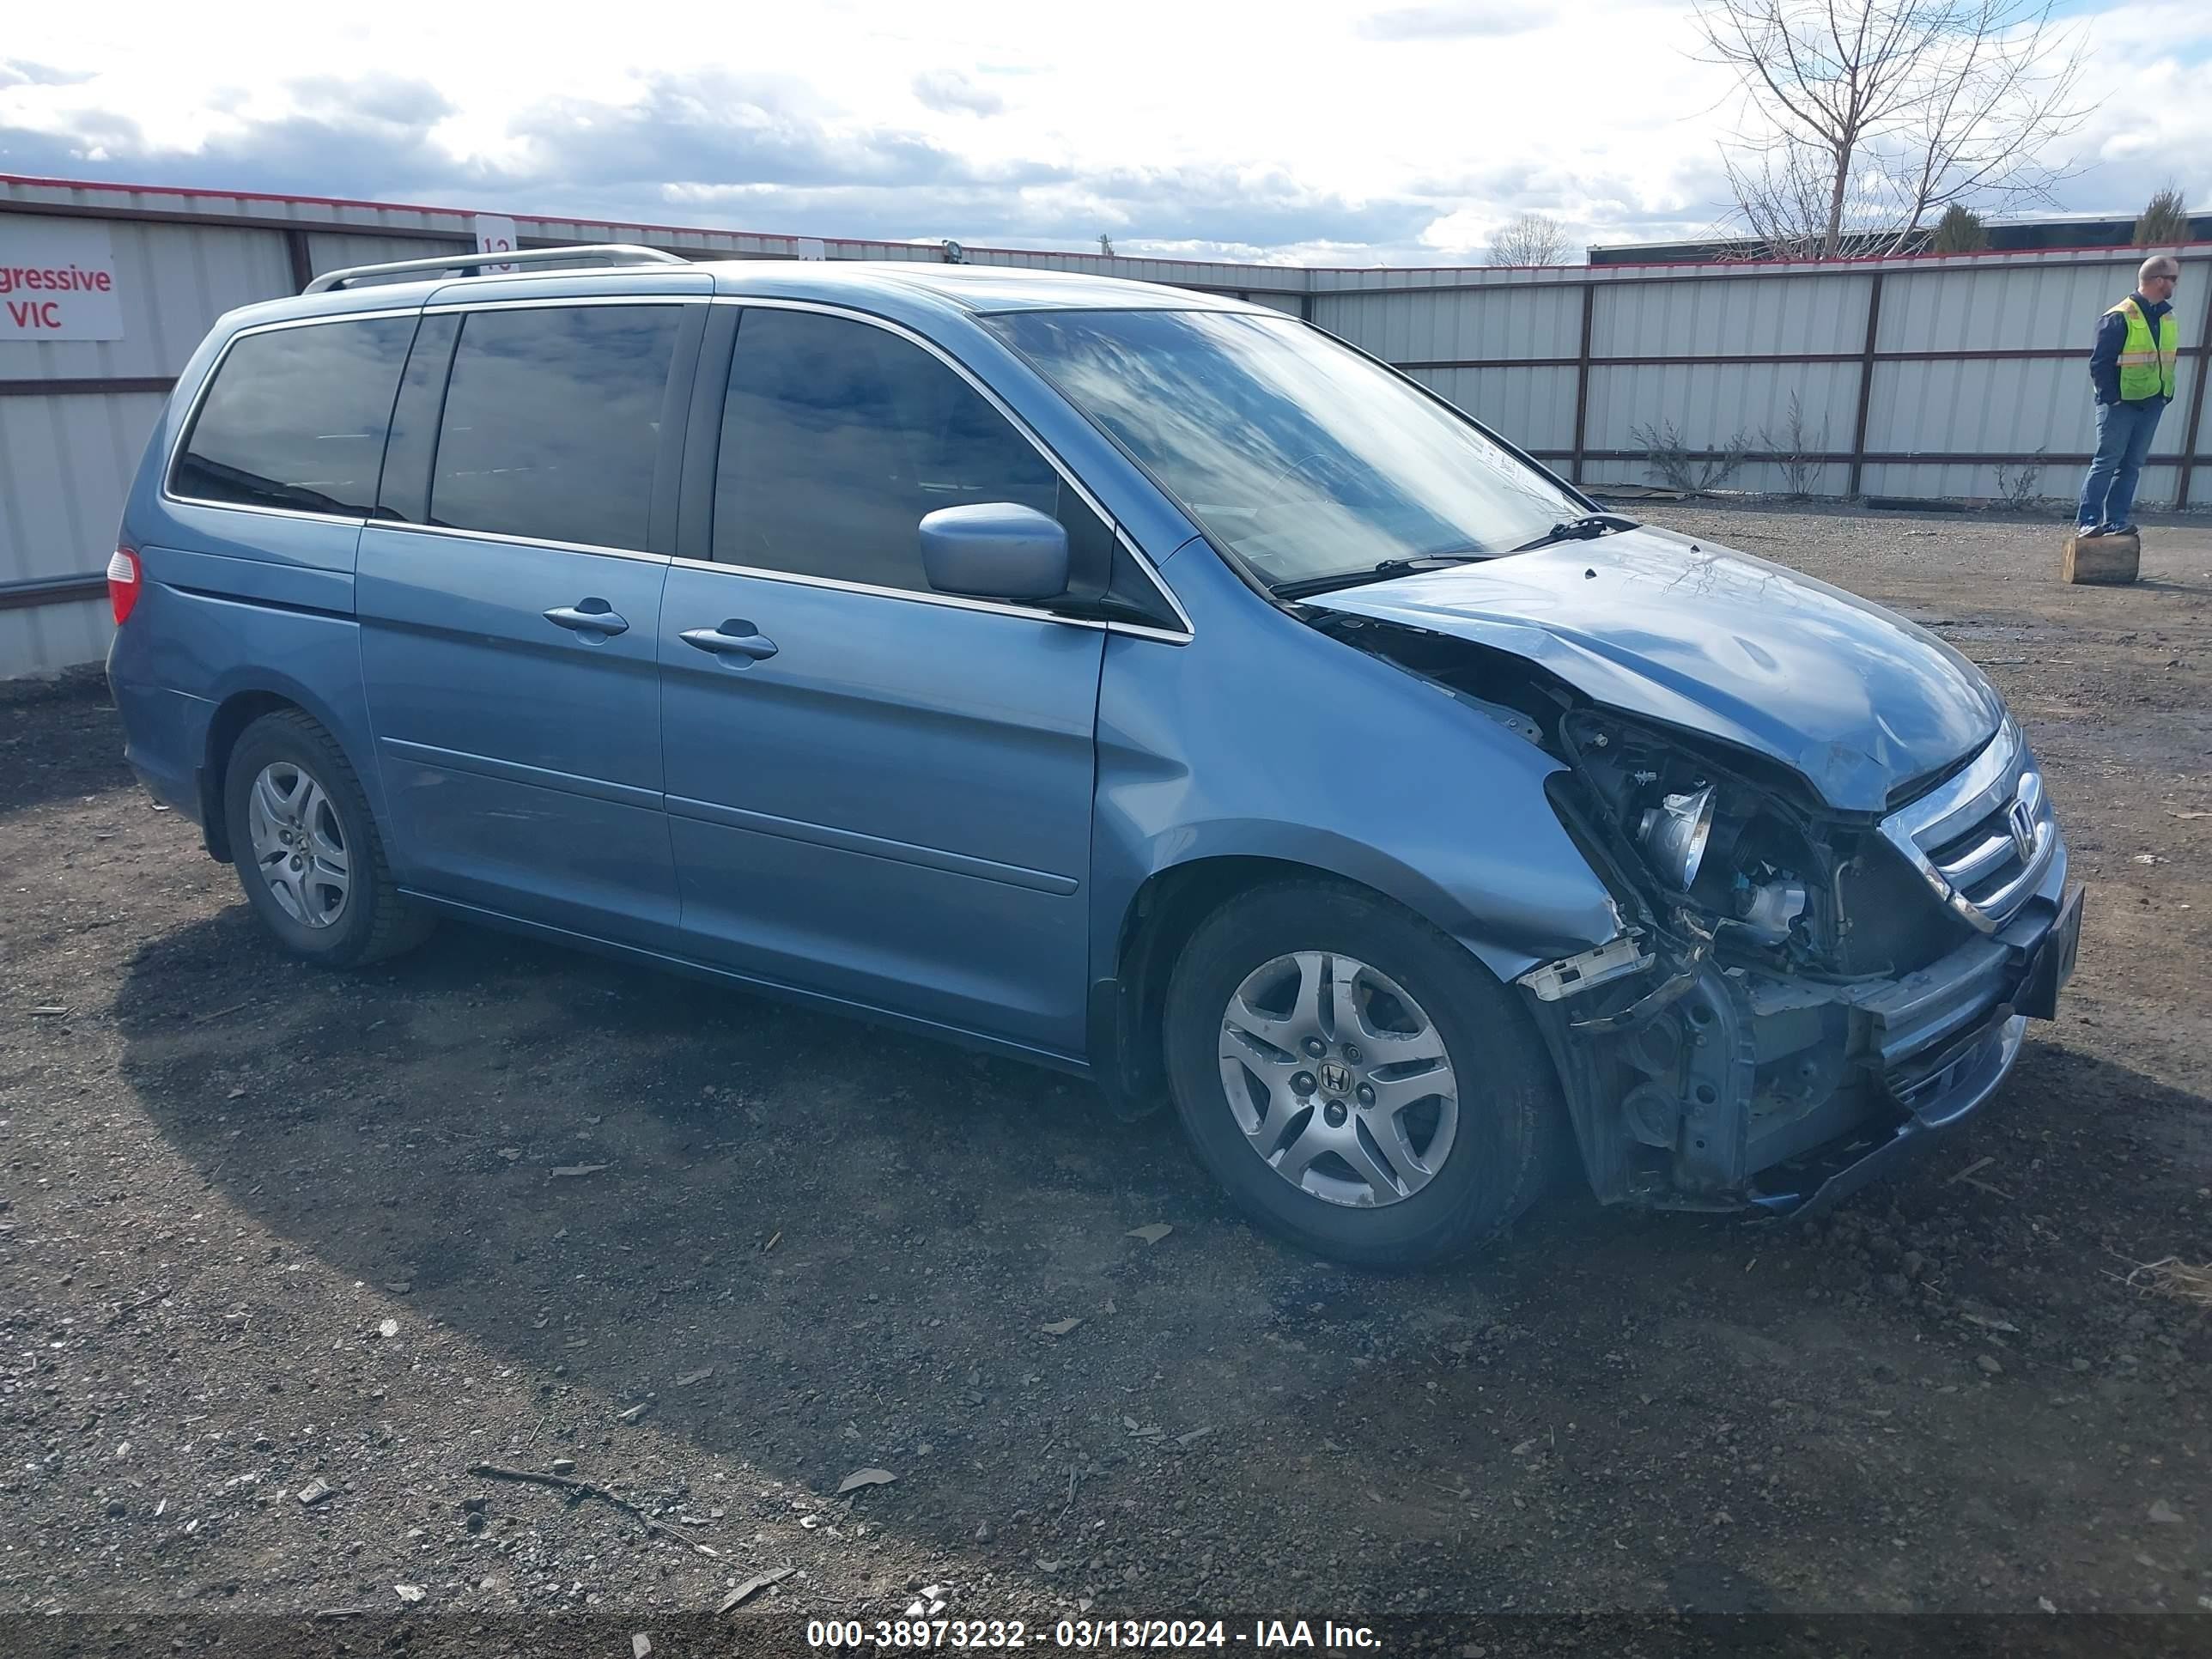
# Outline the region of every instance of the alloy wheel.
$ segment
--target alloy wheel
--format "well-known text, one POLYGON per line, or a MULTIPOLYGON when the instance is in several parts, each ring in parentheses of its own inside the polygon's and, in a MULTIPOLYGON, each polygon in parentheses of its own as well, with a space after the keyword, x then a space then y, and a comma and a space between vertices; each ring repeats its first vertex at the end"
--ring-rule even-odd
POLYGON ((1316 1198, 1352 1207, 1380 1207, 1411 1198, 1434 1179, 1451 1152, 1459 1122, 1455 1073, 1440 1031, 1418 1001, 1387 975, 1349 956, 1308 950, 1275 957, 1249 974, 1231 998, 1222 1017, 1219 1048, 1221 1080, 1232 1113, 1253 1152, 1285 1180, 1316 1198))
POLYGON ((328 928, 343 914, 350 889, 351 872, 343 826, 326 791, 314 777, 296 763, 280 760, 265 766, 256 778, 248 798, 248 822, 257 866, 273 899, 289 917, 310 929, 328 928))

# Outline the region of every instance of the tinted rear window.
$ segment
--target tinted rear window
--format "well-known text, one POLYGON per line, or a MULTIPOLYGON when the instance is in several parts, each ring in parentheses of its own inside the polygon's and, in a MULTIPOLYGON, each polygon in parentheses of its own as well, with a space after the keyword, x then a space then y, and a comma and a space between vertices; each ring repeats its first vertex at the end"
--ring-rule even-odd
POLYGON ((654 305, 521 308, 471 313, 465 317, 447 388, 430 498, 430 520, 440 525, 538 539, 627 549, 645 549, 664 396, 682 315, 679 307, 654 305))
POLYGON ((204 501, 364 516, 374 503, 397 383, 416 323, 410 315, 337 321, 245 336, 234 342, 222 361, 177 461, 170 488, 177 495, 204 501))

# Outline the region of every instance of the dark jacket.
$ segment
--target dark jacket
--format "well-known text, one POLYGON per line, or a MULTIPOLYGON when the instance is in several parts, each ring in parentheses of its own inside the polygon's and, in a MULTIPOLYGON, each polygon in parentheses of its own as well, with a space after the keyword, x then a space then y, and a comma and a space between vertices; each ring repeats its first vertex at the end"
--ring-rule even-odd
MULTIPOLYGON (((2109 312, 2100 317, 2089 367, 2098 404, 2113 404, 2120 401, 2118 358, 2124 347, 2128 320, 2123 314, 2109 312)), ((2157 339, 2161 319, 2173 309, 2168 301, 2151 302, 2138 292, 2131 296, 2146 318, 2154 339, 2157 339)))

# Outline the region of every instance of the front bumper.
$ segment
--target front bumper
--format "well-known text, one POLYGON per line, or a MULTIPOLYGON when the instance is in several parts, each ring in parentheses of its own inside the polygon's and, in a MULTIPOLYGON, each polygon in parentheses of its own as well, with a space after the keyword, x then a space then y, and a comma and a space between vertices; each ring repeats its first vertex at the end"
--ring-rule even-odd
POLYGON ((2078 950, 2084 891, 2077 887, 2063 892, 2057 918, 2049 924, 1988 1021, 1960 1039, 1917 1051, 1882 1077, 1888 1109, 1869 1128, 1782 1166, 1762 1171, 1751 1196, 1753 1202, 1771 1212, 1808 1218, 1819 1214, 1967 1119, 1996 1092, 2016 1063, 2030 1018, 2055 1018, 2058 993, 2071 975, 2078 950))
POLYGON ((1562 1030, 1553 1048, 1561 1056, 1592 1185, 1600 1199, 1654 1207, 1718 1210, 1757 1206, 1775 1213, 1816 1213, 1966 1119, 1998 1090, 2018 1058, 2028 1018, 2053 1017, 2078 945, 2083 892, 2069 885, 2063 842, 2039 873, 2035 892, 1998 928, 1975 934, 1941 959, 1894 980, 1836 985, 1703 963, 1687 989, 1656 1016, 1599 1036, 1562 1030))
POLYGON ((1934 1110, 1909 1110, 1883 1133, 1857 1136, 1768 1174, 1750 1195, 1754 1204, 1772 1212, 1807 1218, 1818 1215, 1899 1164, 1967 1118, 1994 1094, 2010 1073, 2024 1040, 2027 1017, 2015 1014, 2001 1018, 1977 1036, 1971 1051, 1960 1060, 1934 1110))

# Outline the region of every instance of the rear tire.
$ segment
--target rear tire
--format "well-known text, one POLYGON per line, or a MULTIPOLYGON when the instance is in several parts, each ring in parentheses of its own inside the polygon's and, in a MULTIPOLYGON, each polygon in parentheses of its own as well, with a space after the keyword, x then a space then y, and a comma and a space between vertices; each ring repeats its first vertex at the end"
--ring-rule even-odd
POLYGON ((232 751, 224 781, 225 826, 242 887, 255 913, 288 952, 333 969, 360 966, 393 956, 420 943, 432 928, 430 918, 403 902, 387 869, 379 834, 357 775, 337 744, 318 722, 300 709, 283 709, 260 717, 246 728, 232 751))
POLYGON ((1536 1034, 1504 988, 1457 943, 1386 900, 1334 883, 1303 882, 1261 887, 1231 900, 1200 925, 1182 953, 1168 988, 1164 1038, 1170 1089, 1199 1158, 1245 1211, 1267 1229, 1321 1255, 1370 1268, 1410 1269, 1458 1255, 1491 1239, 1534 1202, 1554 1165, 1563 1113, 1554 1072, 1536 1034))

